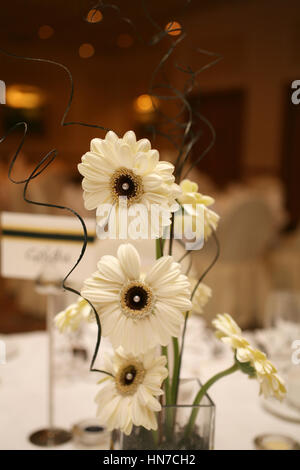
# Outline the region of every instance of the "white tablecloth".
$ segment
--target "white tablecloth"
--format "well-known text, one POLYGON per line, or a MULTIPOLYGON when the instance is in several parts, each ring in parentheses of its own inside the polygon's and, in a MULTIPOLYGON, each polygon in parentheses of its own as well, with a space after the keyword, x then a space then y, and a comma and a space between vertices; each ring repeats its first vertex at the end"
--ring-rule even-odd
MULTIPOLYGON (((0 365, 0 449, 39 449, 29 442, 28 437, 30 433, 47 425, 47 339, 45 333, 30 333, 10 336, 7 342, 13 342, 18 348, 18 354, 8 359, 6 365, 0 365)), ((240 373, 236 373, 215 384, 209 393, 217 405, 215 449, 254 449, 253 438, 259 434, 266 433, 280 433, 288 435, 299 441, 300 437, 300 424, 284 421, 266 412, 262 407, 258 397, 258 383, 254 380, 250 380, 240 373)), ((56 383, 55 392, 55 425, 70 429, 73 424, 83 419, 95 416, 96 407, 93 400, 97 390, 96 382, 98 378, 97 374, 87 373, 85 377, 66 379, 59 378, 56 383)), ((230 366, 232 361, 229 356, 218 359, 203 359, 191 354, 191 348, 188 342, 184 365, 183 376, 199 376, 203 380, 207 379, 214 373, 230 366)), ((56 448, 61 449, 76 449, 75 444, 71 442, 56 448)), ((192 328, 194 335, 196 328, 192 328)))

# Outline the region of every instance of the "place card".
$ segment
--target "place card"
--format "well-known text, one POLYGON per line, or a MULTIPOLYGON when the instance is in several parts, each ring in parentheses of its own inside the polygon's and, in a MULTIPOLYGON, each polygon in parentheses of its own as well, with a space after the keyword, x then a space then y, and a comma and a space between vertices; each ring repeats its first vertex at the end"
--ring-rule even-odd
MULTIPOLYGON (((74 217, 4 212, 1 215, 1 273, 3 277, 23 279, 38 279, 49 267, 54 269, 58 279, 63 279, 74 265, 80 254, 83 244, 84 237, 81 222, 74 217)), ((94 219, 85 219, 88 236, 88 244, 83 258, 68 280, 80 283, 95 270, 94 243, 96 236, 94 219)))

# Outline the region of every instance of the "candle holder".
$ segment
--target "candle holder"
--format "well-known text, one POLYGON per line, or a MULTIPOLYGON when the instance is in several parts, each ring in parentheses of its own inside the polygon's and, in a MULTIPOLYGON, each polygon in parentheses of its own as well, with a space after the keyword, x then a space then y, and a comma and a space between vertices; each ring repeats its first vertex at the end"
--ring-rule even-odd
POLYGON ((56 300, 59 293, 61 293, 61 287, 62 283, 60 279, 58 279, 54 269, 45 269, 36 281, 36 292, 41 295, 45 295, 47 299, 47 325, 48 347, 48 427, 34 432, 30 434, 29 439, 33 444, 44 447, 50 447, 59 445, 67 442, 72 439, 72 435, 70 431, 55 427, 54 422, 54 369, 53 352, 54 348, 53 327, 53 322, 54 316, 57 312, 56 305, 56 300))

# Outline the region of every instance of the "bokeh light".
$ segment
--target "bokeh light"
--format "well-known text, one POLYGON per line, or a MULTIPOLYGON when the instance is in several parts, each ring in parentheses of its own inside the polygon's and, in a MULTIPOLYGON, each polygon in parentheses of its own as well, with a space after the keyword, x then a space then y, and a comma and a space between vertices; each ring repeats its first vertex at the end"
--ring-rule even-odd
POLYGON ((165 30, 168 34, 172 36, 176 36, 180 35, 182 31, 182 27, 180 23, 176 21, 171 21, 165 26, 165 30))
POLYGON ((132 45, 134 41, 132 36, 126 33, 123 33, 118 36, 116 40, 116 44, 121 48, 128 48, 132 45))
POLYGON ((54 29, 51 26, 47 25, 42 25, 38 30, 38 35, 40 39, 47 39, 51 37, 54 33, 54 29))
POLYGON ((95 8, 89 11, 86 17, 86 20, 90 23, 97 23, 103 20, 103 15, 99 9, 95 9, 95 8))
POLYGON ((142 114, 148 113, 151 113, 155 111, 159 105, 159 100, 155 97, 151 96, 147 94, 142 94, 135 99, 134 104, 135 111, 142 114))
POLYGON ((83 43, 79 48, 79 56, 82 58, 89 58, 93 56, 95 52, 94 46, 93 45, 88 43, 83 43))
POLYGON ((11 85, 7 87, 6 98, 6 102, 8 106, 14 108, 31 109, 40 107, 44 102, 44 97, 40 89, 36 87, 29 85, 19 85, 11 85))

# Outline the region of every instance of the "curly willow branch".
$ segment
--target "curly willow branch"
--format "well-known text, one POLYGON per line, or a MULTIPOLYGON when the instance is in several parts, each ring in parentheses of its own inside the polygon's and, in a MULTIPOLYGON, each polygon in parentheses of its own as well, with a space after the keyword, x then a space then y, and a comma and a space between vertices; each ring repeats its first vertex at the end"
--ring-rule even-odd
MULTIPOLYGON (((177 152, 176 164, 177 168, 176 179, 179 181, 183 166, 188 160, 190 151, 201 135, 201 131, 195 133, 192 129, 195 114, 211 129, 212 141, 187 171, 186 175, 209 151, 215 140, 214 128, 204 117, 193 111, 187 97, 194 87, 199 74, 220 60, 220 56, 214 53, 198 49, 197 52, 217 58, 194 71, 188 66, 182 66, 177 63, 173 64, 178 71, 185 73, 188 77, 182 91, 174 87, 167 78, 164 67, 178 46, 186 37, 186 32, 182 30, 180 37, 175 40, 171 39, 169 34, 153 19, 148 10, 145 0, 141 0, 145 15, 156 31, 148 45, 152 46, 158 44, 162 39, 167 37, 170 42, 169 47, 154 70, 150 79, 149 94, 161 100, 177 100, 182 105, 176 117, 171 117, 158 110, 160 116, 164 122, 173 126, 167 132, 163 132, 152 126, 153 135, 160 135, 168 139, 177 152), (172 95, 162 96, 153 92, 156 88, 166 88, 172 95), (165 81, 160 85, 154 81, 160 72, 163 76, 165 81), (184 123, 179 119, 185 112, 188 116, 188 120, 184 123), (177 135, 181 135, 179 143, 175 142, 177 135)), ((27 203, 47 207, 51 207, 71 212, 80 221, 83 232, 83 242, 80 254, 75 264, 63 279, 62 287, 68 291, 80 295, 80 292, 66 285, 67 279, 76 268, 82 259, 86 250, 87 242, 87 230, 83 218, 74 210, 69 207, 30 200, 27 196, 27 190, 30 182, 44 172, 58 155, 57 149, 53 149, 42 158, 28 178, 16 181, 12 176, 13 169, 19 154, 24 144, 28 130, 27 122, 18 122, 10 128, 8 132, 0 140, 0 144, 18 127, 24 127, 23 135, 9 166, 8 177, 14 184, 24 184, 23 198, 27 203)), ((61 120, 61 126, 76 125, 108 131, 109 129, 99 125, 76 121, 66 121, 73 100, 74 88, 72 74, 66 66, 58 62, 46 59, 20 56, 0 48, 0 53, 15 59, 49 64, 61 68, 67 74, 70 84, 70 91, 68 101, 61 120)), ((134 30, 136 36, 140 42, 145 44, 146 42, 138 33, 134 23, 128 18, 122 17, 120 9, 117 5, 99 0, 92 9, 98 10, 107 8, 115 11, 118 16, 134 30)), ((94 312, 98 328, 96 345, 90 366, 90 371, 105 372, 94 368, 94 364, 99 350, 101 339, 101 324, 97 312, 92 303, 88 301, 94 312)), ((192 0, 184 0, 184 7, 188 6, 192 0)))
MULTIPOLYGON (((188 96, 194 88, 196 84, 196 80, 199 74, 216 64, 222 58, 219 54, 198 48, 194 48, 196 52, 214 58, 202 66, 198 69, 193 71, 190 66, 183 66, 174 61, 173 65, 177 70, 187 75, 187 79, 183 87, 183 92, 172 85, 168 79, 166 74, 164 68, 178 46, 187 36, 187 32, 181 27, 181 33, 179 37, 174 40, 169 35, 170 30, 163 29, 155 19, 150 15, 148 7, 149 2, 142 0, 143 9, 148 20, 156 31, 150 42, 151 45, 156 44, 167 37, 170 42, 170 45, 151 75, 149 87, 149 94, 153 97, 162 100, 177 100, 181 108, 176 117, 172 118, 158 110, 158 114, 162 117, 165 123, 172 123, 177 134, 181 134, 180 142, 178 143, 172 138, 170 132, 162 133, 153 127, 153 132, 167 138, 173 145, 177 152, 177 156, 175 165, 176 169, 176 180, 179 182, 183 167, 190 155, 190 151, 201 136, 201 129, 196 133, 192 128, 195 116, 200 118, 205 125, 207 125, 212 135, 212 139, 201 155, 187 170, 186 175, 190 172, 193 167, 207 154, 215 142, 215 136, 212 131, 213 127, 209 121, 198 113, 194 112, 188 99, 188 96), (172 94, 166 96, 160 95, 155 93, 155 88, 165 88, 172 94), (156 78, 160 72, 163 76, 165 81, 161 84, 155 83, 156 78), (187 121, 178 120, 185 112, 188 117, 187 121)), ((190 0, 184 2, 183 11, 191 3, 190 0)))
MULTIPOLYGON (((191 295, 191 300, 193 300, 193 298, 200 284, 206 276, 216 263, 220 255, 220 246, 219 241, 216 234, 214 230, 212 228, 212 235, 216 245, 216 253, 213 259, 209 265, 202 274, 195 285, 191 295)), ((183 353, 184 349, 185 339, 187 324, 189 316, 189 312, 187 312, 185 316, 184 325, 182 335, 180 351, 179 360, 178 373, 178 377, 180 377, 180 373, 182 362, 183 353)), ((176 395, 176 399, 177 401, 178 388, 177 386, 176 395)))
MULTIPOLYGON (((64 278, 62 282, 62 287, 66 290, 80 296, 80 292, 66 284, 69 277, 76 268, 83 257, 86 250, 88 237, 85 223, 82 217, 73 209, 65 206, 30 200, 27 196, 28 185, 37 177, 45 171, 48 166, 54 161, 58 154, 57 148, 52 150, 43 156, 30 175, 26 178, 18 181, 11 176, 19 154, 24 144, 28 130, 28 126, 26 122, 18 122, 10 128, 6 134, 0 139, 0 143, 4 142, 9 135, 18 127, 24 127, 23 135, 15 153, 9 165, 8 176, 11 182, 15 184, 24 184, 23 198, 25 202, 35 205, 69 211, 80 221, 83 232, 83 242, 80 254, 76 262, 64 278)), ((0 48, 0 53, 13 58, 23 60, 50 64, 61 68, 66 72, 70 82, 70 92, 68 102, 61 121, 61 126, 77 125, 105 130, 109 130, 102 126, 76 121, 66 122, 66 118, 70 109, 72 103, 74 91, 73 80, 72 74, 66 66, 57 62, 51 60, 17 55, 0 48)), ((97 333, 97 339, 95 348, 90 366, 90 370, 94 372, 100 372, 108 374, 107 372, 94 368, 94 364, 99 350, 101 339, 101 325, 99 317, 96 310, 91 302, 86 299, 94 313, 98 328, 97 333)))

